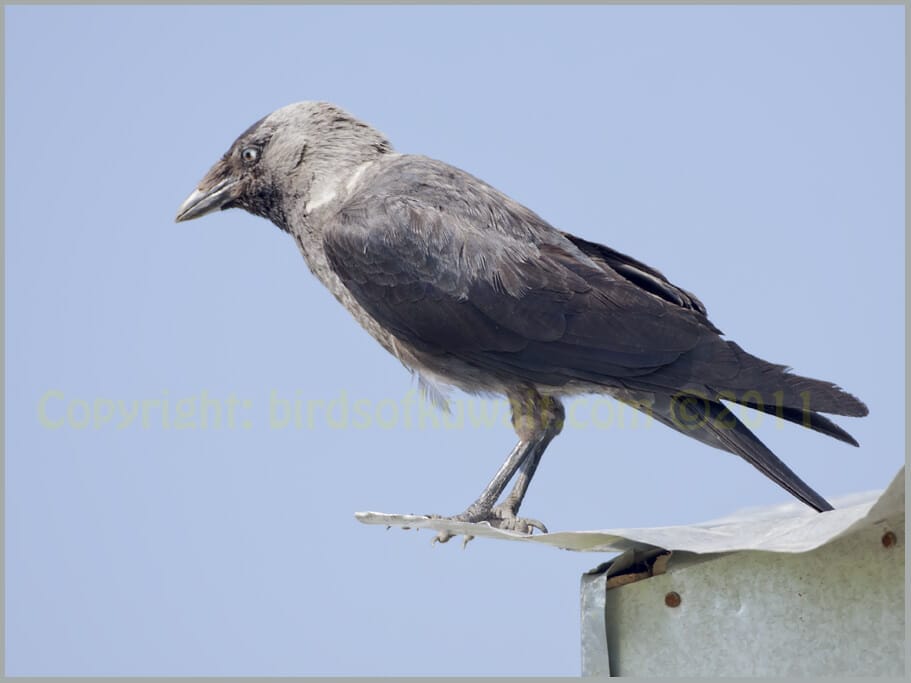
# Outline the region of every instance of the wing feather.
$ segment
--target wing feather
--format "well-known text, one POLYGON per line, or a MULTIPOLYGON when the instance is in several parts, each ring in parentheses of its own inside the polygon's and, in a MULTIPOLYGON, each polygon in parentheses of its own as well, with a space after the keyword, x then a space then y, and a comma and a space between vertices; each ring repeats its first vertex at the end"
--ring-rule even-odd
POLYGON ((529 211, 474 177, 435 161, 410 157, 411 169, 391 167, 348 201, 323 237, 328 262, 364 309, 404 343, 424 352, 454 356, 477 367, 529 381, 561 384, 574 379, 594 381, 643 375, 674 362, 714 332, 697 300, 671 285, 657 272, 637 262, 640 279, 615 271, 604 252, 596 252, 585 242, 593 260, 578 244, 529 211), (644 288, 640 283, 646 276, 653 285, 644 288))

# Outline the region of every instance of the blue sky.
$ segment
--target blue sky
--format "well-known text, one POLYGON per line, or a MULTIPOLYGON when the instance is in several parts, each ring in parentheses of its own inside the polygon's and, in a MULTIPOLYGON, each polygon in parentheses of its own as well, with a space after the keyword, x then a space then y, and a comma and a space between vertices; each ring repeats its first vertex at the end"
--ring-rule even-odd
MULTIPOLYGON (((842 385, 869 403, 869 418, 837 420, 861 441, 860 450, 769 418, 749 422, 772 449, 825 497, 884 487, 902 464, 904 449, 904 7, 764 7, 6 7, 6 149, 6 675, 578 674, 578 576, 608 557, 484 540, 430 547, 431 534, 361 526, 352 515, 359 510, 453 514, 472 501, 514 443, 502 419, 487 427, 471 416, 505 407, 456 394, 463 421, 405 407, 416 384, 310 276, 291 238, 262 220, 236 210, 177 226, 175 208, 247 125, 284 104, 309 98, 333 101, 383 131, 398 149, 443 159, 494 184, 559 227, 634 255, 702 298, 715 324, 752 353, 842 385)), ((523 509, 555 530, 682 524, 788 500, 788 495, 740 460, 586 398, 544 458, 523 509)))

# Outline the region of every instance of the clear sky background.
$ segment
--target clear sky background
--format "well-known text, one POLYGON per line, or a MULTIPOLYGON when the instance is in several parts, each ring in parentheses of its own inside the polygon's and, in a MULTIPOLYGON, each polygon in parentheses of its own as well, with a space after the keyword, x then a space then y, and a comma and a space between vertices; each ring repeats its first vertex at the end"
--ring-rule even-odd
MULTIPOLYGON (((174 212, 204 173, 250 123, 282 105, 305 99, 329 99, 385 132, 399 151, 427 154, 459 166, 497 186, 559 227, 634 255, 702 297, 715 324, 754 354, 844 386, 870 405, 868 419, 838 419, 862 444, 859 450, 795 426, 751 418, 761 439, 826 497, 884 487, 904 462, 904 7, 6 7, 6 281, 6 674, 13 675, 577 674, 579 670, 579 576, 609 557, 485 539, 431 547, 431 533, 361 526, 355 510, 453 514, 473 500, 515 442, 502 403, 483 404, 456 393, 465 422, 402 407, 416 384, 311 277, 292 239, 261 219, 234 210, 177 226, 174 212), (468 418, 486 406, 501 418, 488 428, 468 418), (301 405, 301 422, 282 425, 285 401, 301 405), (202 397, 221 404, 221 425, 212 406, 201 420, 202 397)), ((549 448, 523 509, 558 530, 693 523, 751 506, 781 503, 790 497, 742 461, 655 424, 635 423, 611 401, 578 401, 565 432, 549 448)))

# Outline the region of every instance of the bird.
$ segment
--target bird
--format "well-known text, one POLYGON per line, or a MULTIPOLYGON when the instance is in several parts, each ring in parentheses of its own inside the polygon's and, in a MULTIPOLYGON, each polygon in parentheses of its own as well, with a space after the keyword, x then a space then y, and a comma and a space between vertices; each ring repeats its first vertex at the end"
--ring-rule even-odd
MULTIPOLYGON (((382 133, 329 102, 305 101, 284 106, 255 122, 236 139, 180 206, 175 221, 188 221, 219 210, 239 208, 270 221, 295 240, 309 269, 375 340, 415 375, 421 388, 432 401, 445 410, 447 392, 454 388, 473 394, 506 396, 518 442, 477 499, 459 514, 439 518, 476 523, 525 534, 548 531, 540 520, 519 516, 520 506, 545 450, 564 427, 564 398, 585 394, 605 394, 706 445, 737 455, 812 509, 823 513, 833 508, 755 436, 726 405, 733 403, 768 413, 857 447, 857 440, 823 414, 860 417, 869 414, 865 404, 833 383, 805 377, 749 353, 713 325, 701 300, 651 266, 611 248, 554 227, 536 213, 464 170, 426 156, 398 153, 382 133)), ((433 540, 448 541, 453 535, 444 530, 433 540)))

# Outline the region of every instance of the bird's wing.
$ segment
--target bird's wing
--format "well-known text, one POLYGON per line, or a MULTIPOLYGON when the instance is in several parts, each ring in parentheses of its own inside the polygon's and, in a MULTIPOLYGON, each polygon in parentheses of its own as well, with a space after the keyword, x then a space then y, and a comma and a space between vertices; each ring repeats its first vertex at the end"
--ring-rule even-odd
POLYGON ((611 269, 645 290, 664 299, 670 303, 699 312, 703 315, 707 313, 704 305, 694 294, 673 284, 659 271, 627 255, 603 245, 585 240, 564 231, 563 236, 571 242, 593 260, 600 265, 611 269))
POLYGON ((484 369, 532 382, 560 385, 574 379, 602 383, 614 378, 642 376, 674 362, 714 332, 697 310, 672 303, 612 269, 605 261, 596 263, 537 216, 467 174, 453 187, 453 177, 435 177, 425 169, 425 183, 402 188, 381 185, 355 195, 340 211, 324 235, 324 247, 332 268, 362 307, 400 340, 423 352, 451 355, 484 369))

